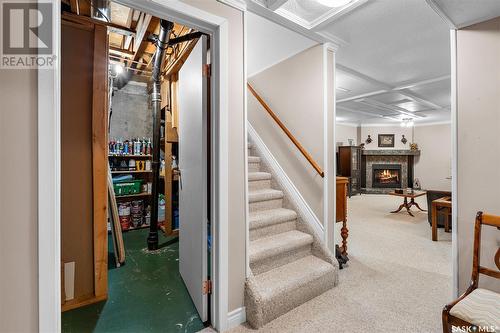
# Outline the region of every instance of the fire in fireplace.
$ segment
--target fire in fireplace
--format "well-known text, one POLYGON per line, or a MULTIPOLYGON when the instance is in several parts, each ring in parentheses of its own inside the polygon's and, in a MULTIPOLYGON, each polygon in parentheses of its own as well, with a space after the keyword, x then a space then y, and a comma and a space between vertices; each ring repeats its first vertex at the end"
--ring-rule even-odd
POLYGON ((401 188, 402 183, 401 180, 401 164, 373 164, 372 167, 372 173, 373 177, 372 182, 372 187, 385 188, 401 188))

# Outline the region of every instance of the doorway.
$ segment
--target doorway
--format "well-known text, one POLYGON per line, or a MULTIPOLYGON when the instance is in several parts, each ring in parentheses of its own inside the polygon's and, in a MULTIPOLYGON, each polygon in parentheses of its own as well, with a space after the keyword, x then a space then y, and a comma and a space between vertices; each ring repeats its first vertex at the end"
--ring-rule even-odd
MULTIPOLYGON (((210 146, 210 150, 215 152, 211 161, 216 160, 218 164, 216 168, 211 168, 211 172, 210 177, 213 183, 219 186, 222 184, 226 183, 225 177, 219 177, 217 170, 219 166, 224 167, 224 163, 221 164, 219 157, 220 145, 217 139, 225 137, 223 132, 220 136, 219 134, 220 128, 216 128, 210 132, 213 136, 219 138, 211 141, 215 144, 210 146)), ((211 57, 216 63, 216 70, 210 80, 217 83, 213 92, 213 98, 211 98, 211 105, 219 106, 220 97, 224 95, 220 93, 219 86, 220 81, 217 79, 221 70, 225 69, 224 62, 219 62, 220 59, 218 50, 223 40, 221 39, 215 48, 210 51, 212 55, 211 57)), ((220 209, 223 205, 215 205, 213 201, 209 204, 216 207, 211 207, 210 211, 211 217, 215 215, 216 219, 209 219, 215 222, 211 227, 210 230, 219 231, 216 225, 220 225, 222 221, 224 230, 224 215, 219 219, 220 209)), ((219 309, 224 309, 226 301, 218 302, 219 299, 218 294, 213 297, 212 302, 216 304, 211 311, 216 314, 214 322, 217 326, 220 321, 220 317, 224 317, 224 315, 220 315, 219 309)), ((219 272, 217 269, 221 263, 223 266, 227 259, 221 257, 217 257, 216 260, 211 260, 214 264, 214 274, 213 281, 217 282, 216 277, 219 272)), ((223 29, 215 33, 211 29, 217 26, 220 28, 220 25, 214 24, 210 26, 207 24, 203 30, 210 31, 210 35, 217 38, 219 32, 224 32, 223 29)), ((213 120, 214 125, 219 123, 219 117, 225 110, 225 106, 218 108, 213 120)), ((214 189, 210 192, 215 194, 214 198, 218 197, 218 189, 214 189)), ((219 288, 215 287, 216 293, 224 292, 224 290, 219 290, 219 288)), ((215 243, 212 244, 215 250, 218 244, 214 242, 215 243)), ((220 20, 218 24, 224 24, 224 20, 220 20)), ((222 237, 218 239, 223 242, 224 238, 222 237)), ((228 311, 222 310, 225 315, 228 311)), ((222 272, 223 277, 226 272, 222 272)))

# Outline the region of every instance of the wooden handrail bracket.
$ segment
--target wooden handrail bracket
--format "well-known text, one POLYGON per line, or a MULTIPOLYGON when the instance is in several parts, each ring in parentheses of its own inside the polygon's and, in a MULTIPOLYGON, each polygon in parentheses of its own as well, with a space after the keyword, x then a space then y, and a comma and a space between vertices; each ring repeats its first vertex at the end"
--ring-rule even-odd
POLYGON ((321 177, 324 177, 324 173, 320 166, 316 162, 312 157, 298 141, 281 121, 275 113, 271 109, 264 100, 263 100, 249 83, 247 83, 247 86, 250 91, 259 102, 282 130, 293 143, 311 165, 317 172, 321 177))

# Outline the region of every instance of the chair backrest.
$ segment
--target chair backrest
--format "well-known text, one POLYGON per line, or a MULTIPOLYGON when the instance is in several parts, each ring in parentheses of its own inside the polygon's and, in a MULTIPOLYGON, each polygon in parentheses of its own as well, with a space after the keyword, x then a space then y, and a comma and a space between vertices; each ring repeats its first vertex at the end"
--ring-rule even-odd
POLYGON ((500 216, 485 214, 482 212, 478 212, 476 216, 474 235, 474 249, 473 260, 472 279, 473 283, 477 286, 479 277, 479 274, 484 274, 496 278, 500 279, 500 248, 497 249, 494 260, 498 270, 493 270, 480 265, 481 234, 483 224, 494 227, 500 230, 500 216))

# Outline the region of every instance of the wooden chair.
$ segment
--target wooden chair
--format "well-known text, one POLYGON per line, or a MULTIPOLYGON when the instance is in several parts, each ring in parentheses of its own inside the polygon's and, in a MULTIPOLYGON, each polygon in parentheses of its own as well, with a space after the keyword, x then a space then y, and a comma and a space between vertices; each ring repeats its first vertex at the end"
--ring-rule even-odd
POLYGON ((478 212, 476 217, 474 233, 473 267, 470 285, 463 295, 456 300, 445 306, 442 312, 443 333, 448 333, 452 332, 452 326, 459 327, 470 327, 472 332, 486 332, 484 329, 493 329, 490 331, 500 330, 500 294, 484 289, 478 288, 479 274, 483 274, 495 278, 500 279, 500 248, 497 249, 494 261, 499 271, 490 269, 480 265, 481 234, 482 224, 498 228, 500 231, 500 216, 496 216, 485 214, 478 212), (484 330, 478 330, 478 325, 484 330))

